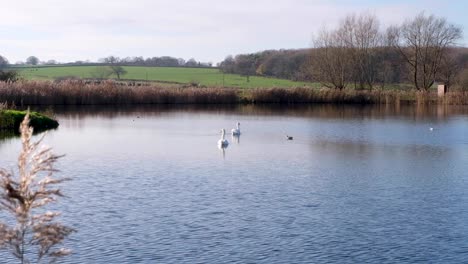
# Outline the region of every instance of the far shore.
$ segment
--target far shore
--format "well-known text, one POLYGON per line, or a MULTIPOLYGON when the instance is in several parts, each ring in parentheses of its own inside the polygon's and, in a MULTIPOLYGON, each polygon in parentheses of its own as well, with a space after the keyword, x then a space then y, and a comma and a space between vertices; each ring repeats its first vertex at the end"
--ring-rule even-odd
POLYGON ((468 105, 468 91, 450 91, 443 96, 438 98, 436 91, 422 92, 414 90, 367 90, 316 88, 299 87, 295 88, 233 88, 211 87, 171 87, 155 85, 141 86, 124 85, 111 81, 107 81, 96 83, 86 83, 82 81, 64 81, 60 82, 42 81, 21 81, 17 82, 0 82, 0 102, 21 107, 40 105, 44 106, 63 105, 126 105, 149 104, 311 104, 315 103, 334 104, 358 104, 362 105, 375 104, 432 104, 455 105, 468 105))

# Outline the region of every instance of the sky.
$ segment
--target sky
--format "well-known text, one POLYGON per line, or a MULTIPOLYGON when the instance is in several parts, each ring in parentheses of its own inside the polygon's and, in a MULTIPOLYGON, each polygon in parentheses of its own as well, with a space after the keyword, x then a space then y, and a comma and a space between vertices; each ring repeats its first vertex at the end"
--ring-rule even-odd
MULTIPOLYGON (((0 55, 6 57, 10 62, 25 61, 28 56, 35 55, 42 61, 53 60, 64 62, 80 60, 96 61, 101 58, 111 55, 120 57, 135 56, 152 57, 169 56, 187 59, 194 58, 199 61, 216 63, 222 61, 226 56, 272 49, 295 49, 311 47, 313 34, 324 27, 333 29, 345 15, 352 13, 369 12, 379 17, 382 27, 403 22, 421 12, 446 17, 450 22, 460 26, 468 33, 468 19, 465 14, 468 9, 468 1, 464 0, 437 1, 427 0, 251 0, 64 0, 0 0, 1 7, 0 26, 0 55)), ((467 36, 459 44, 467 46, 467 36)))

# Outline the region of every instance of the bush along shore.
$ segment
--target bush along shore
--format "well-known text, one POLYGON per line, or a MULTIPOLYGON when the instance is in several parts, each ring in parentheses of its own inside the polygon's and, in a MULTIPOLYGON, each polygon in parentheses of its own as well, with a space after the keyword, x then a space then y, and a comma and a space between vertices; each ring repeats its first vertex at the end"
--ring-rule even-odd
POLYGON ((22 81, 12 83, 0 82, 0 102, 5 102, 22 107, 37 105, 121 105, 144 104, 237 104, 241 103, 248 104, 268 104, 272 103, 283 104, 317 103, 340 104, 435 104, 458 105, 468 105, 468 91, 455 91, 449 92, 443 97, 438 97, 435 92, 421 92, 413 90, 359 90, 347 89, 341 90, 324 88, 320 89, 314 88, 254 88, 250 89, 211 87, 167 87, 160 85, 136 86, 124 85, 110 81, 106 81, 95 83, 86 83, 82 81, 66 81, 60 82, 38 81, 22 81))
MULTIPOLYGON (((0 111, 0 130, 2 133, 2 135, 11 134, 19 134, 19 129, 20 125, 27 113, 27 111, 10 110, 4 109, 0 111)), ((34 129, 35 132, 39 132, 51 129, 56 129, 60 124, 55 120, 42 114, 35 112, 30 112, 30 124, 34 129)))

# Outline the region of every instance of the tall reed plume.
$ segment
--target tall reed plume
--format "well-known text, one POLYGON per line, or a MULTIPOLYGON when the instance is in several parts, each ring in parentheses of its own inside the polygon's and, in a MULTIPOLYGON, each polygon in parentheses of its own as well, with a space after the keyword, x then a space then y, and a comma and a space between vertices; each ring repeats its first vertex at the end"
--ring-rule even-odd
POLYGON ((9 221, 0 221, 0 249, 9 251, 22 263, 38 262, 45 261, 54 262, 59 258, 70 254, 70 250, 58 247, 75 230, 58 222, 56 218, 61 214, 57 212, 46 211, 46 207, 49 203, 56 202, 58 198, 64 196, 57 186, 68 179, 55 177, 54 173, 58 171, 54 166, 56 162, 61 156, 54 155, 51 148, 42 145, 42 138, 36 142, 32 141, 33 130, 29 125, 29 111, 20 126, 22 148, 18 160, 18 175, 11 173, 4 169, 0 169, 0 207, 9 221))

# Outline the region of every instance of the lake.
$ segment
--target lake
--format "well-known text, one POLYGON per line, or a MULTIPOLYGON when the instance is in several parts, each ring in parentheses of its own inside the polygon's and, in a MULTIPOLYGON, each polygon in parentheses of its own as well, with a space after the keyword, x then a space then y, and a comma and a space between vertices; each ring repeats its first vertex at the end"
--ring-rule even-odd
MULTIPOLYGON (((377 106, 369 107, 317 105, 272 107, 248 106, 97 108, 54 109, 60 124, 59 129, 49 132, 44 141, 58 154, 67 154, 58 164, 61 174, 74 179, 62 185, 67 197, 54 207, 63 212, 62 221, 78 230, 66 243, 75 253, 59 263, 416 263, 459 263, 468 261, 468 107, 413 107, 377 106), (239 121, 242 135, 237 139, 227 135, 230 145, 223 151, 217 148, 221 128, 232 130, 239 121), (285 134, 293 136, 295 140, 287 141, 285 134)), ((0 167, 16 170, 15 162, 20 149, 19 138, 0 140, 0 167)), ((0 252, 0 261, 11 262, 10 254, 0 252)))

